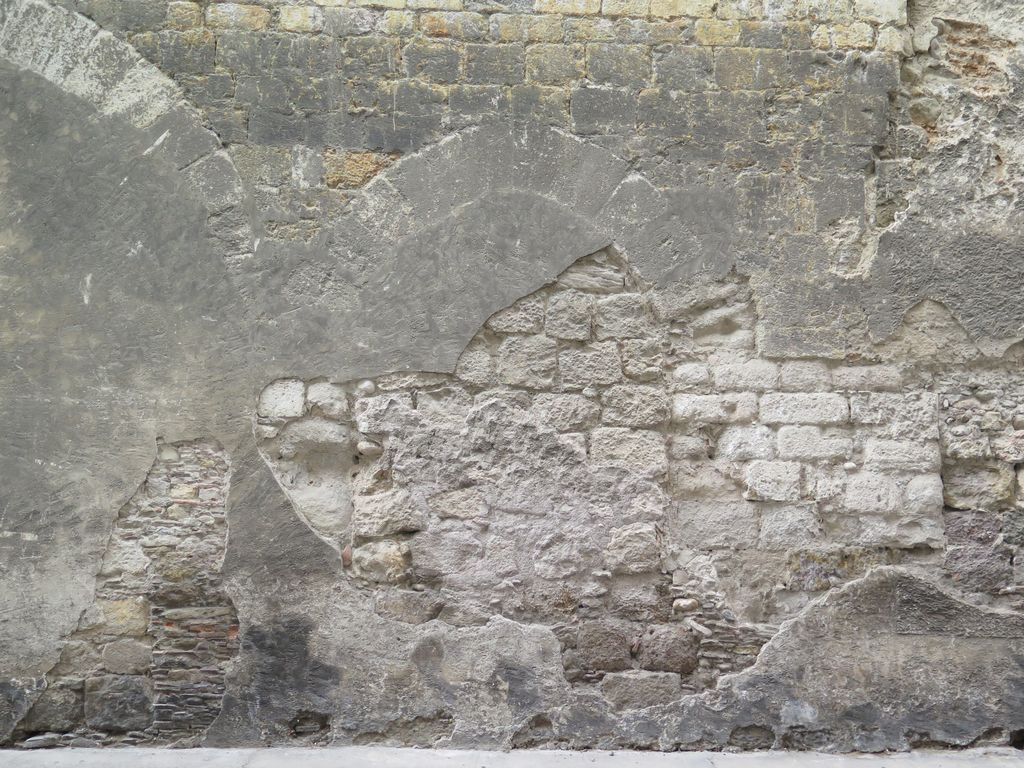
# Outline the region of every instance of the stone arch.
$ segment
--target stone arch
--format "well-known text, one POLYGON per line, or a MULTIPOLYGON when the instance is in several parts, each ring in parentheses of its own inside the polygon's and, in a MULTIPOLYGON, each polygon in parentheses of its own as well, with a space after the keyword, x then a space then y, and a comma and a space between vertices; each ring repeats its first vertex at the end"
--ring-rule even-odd
POLYGON ((0 7, 0 55, 16 67, 40 76, 65 92, 91 104, 102 116, 120 119, 153 139, 146 154, 171 161, 205 207, 208 215, 208 235, 229 257, 245 258, 251 255, 252 239, 241 181, 232 161, 217 135, 204 125, 196 109, 188 103, 179 87, 153 64, 143 58, 132 46, 83 16, 41 0, 5 0, 0 7))

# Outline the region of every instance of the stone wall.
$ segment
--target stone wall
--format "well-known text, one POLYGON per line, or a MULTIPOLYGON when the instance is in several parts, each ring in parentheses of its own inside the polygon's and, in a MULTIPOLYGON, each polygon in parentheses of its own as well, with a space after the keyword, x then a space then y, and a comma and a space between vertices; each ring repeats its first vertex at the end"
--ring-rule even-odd
POLYGON ((884 750, 1024 742, 1024 386, 1023 11, 1010 0, 342 0, 237 3, 148 0, 0 0, 0 291, 9 316, 0 326, 0 466, 0 744, 374 744, 469 747, 884 750))

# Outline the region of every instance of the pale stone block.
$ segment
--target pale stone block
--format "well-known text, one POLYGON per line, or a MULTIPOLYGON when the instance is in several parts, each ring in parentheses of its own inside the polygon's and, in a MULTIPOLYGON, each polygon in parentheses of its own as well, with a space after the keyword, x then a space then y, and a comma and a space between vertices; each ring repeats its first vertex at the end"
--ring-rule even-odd
POLYGON ((657 529, 653 523, 639 522, 613 530, 604 552, 605 565, 615 574, 635 574, 657 572, 660 568, 662 554, 660 540, 657 529))
POLYGON ((622 367, 616 342, 608 341, 561 349, 558 353, 558 365, 563 385, 569 387, 582 387, 614 383, 622 380, 622 367))
POLYGON ((761 360, 753 360, 742 363, 718 365, 712 369, 713 382, 716 389, 726 391, 764 391, 776 388, 779 377, 779 367, 773 363, 761 360))
POLYGON ((563 291, 554 294, 549 298, 545 323, 546 334, 554 338, 583 341, 590 339, 592 331, 592 297, 581 292, 573 291, 563 291))
POLYGON ((808 547, 821 537, 821 526, 814 504, 766 504, 761 504, 761 522, 758 543, 759 548, 771 551, 783 551, 808 547))
POLYGON ((273 382, 265 387, 260 396, 257 408, 257 412, 260 417, 272 419, 282 419, 295 418, 303 415, 305 411, 305 383, 297 379, 282 379, 273 382))
POLYGON ((678 503, 677 517, 679 528, 679 541, 681 545, 694 550, 701 550, 725 548, 741 549, 754 546, 758 540, 759 526, 756 505, 746 501, 695 501, 685 500, 678 503))
POLYGON ((658 387, 639 385, 619 385, 610 388, 602 395, 602 404, 603 408, 602 419, 607 424, 618 426, 650 427, 659 425, 669 418, 669 402, 666 393, 658 387))
POLYGON ((600 408, 598 404, 580 394, 559 394, 541 393, 534 398, 533 407, 542 423, 558 431, 575 431, 592 427, 600 418, 600 408))
POLYGON ((508 384, 533 388, 545 388, 552 384, 557 367, 556 360, 556 342, 543 336, 514 336, 505 339, 499 347, 497 359, 497 372, 499 380, 508 384))
POLYGON ((830 393, 771 393, 763 396, 760 401, 760 418, 764 423, 773 424, 839 424, 847 421, 849 417, 849 405, 847 399, 841 395, 830 393))
POLYGON ((898 510, 901 500, 901 492, 897 483, 887 475, 865 472, 850 476, 847 480, 843 500, 843 507, 851 512, 880 515, 890 514, 898 510))
POLYGON ((710 370, 708 366, 700 363, 685 363, 676 367, 672 373, 671 382, 673 390, 687 392, 704 392, 709 389, 711 380, 710 370))
POLYGON ((426 523, 426 517, 422 510, 417 508, 406 489, 398 488, 370 495, 358 495, 353 498, 352 528, 355 535, 364 538, 373 538, 401 533, 408 533, 422 530, 426 523))
POLYGON ((732 426, 724 429, 718 440, 716 455, 722 458, 737 461, 744 461, 756 459, 769 459, 774 457, 775 451, 775 436, 770 428, 760 425, 752 426, 732 426))
POLYGON ((278 8, 278 25, 280 29, 287 32, 304 33, 312 33, 321 31, 324 26, 324 17, 321 9, 313 6, 286 6, 278 8))
POLYGON ((342 420, 349 416, 350 412, 345 389, 340 385, 328 382, 318 382, 309 385, 306 395, 307 402, 311 407, 319 409, 324 415, 331 419, 342 420))
POLYGON ((785 363, 781 366, 779 386, 781 390, 789 392, 811 392, 827 390, 831 388, 832 384, 831 372, 825 363, 816 361, 795 361, 785 363))
POLYGON ((535 0, 534 5, 535 12, 543 14, 586 15, 600 14, 601 0, 535 0))
POLYGON ((781 458, 813 461, 846 458, 852 453, 852 438, 825 436, 820 428, 815 426, 784 426, 779 429, 778 440, 778 451, 781 458))
POLYGON ((595 304, 595 335, 599 340, 609 339, 638 338, 650 331, 650 320, 646 311, 642 296, 638 294, 619 294, 597 300, 595 304))
POLYGON ((477 488, 462 488, 431 496, 427 501, 432 512, 441 518, 476 519, 486 517, 488 510, 484 497, 477 488))
POLYGON ((590 447, 590 456, 593 461, 618 463, 642 474, 663 474, 667 468, 665 437, 658 432, 610 427, 602 427, 594 430, 591 436, 590 447))
POLYGON ((757 412, 757 396, 753 393, 734 393, 718 395, 702 395, 678 394, 673 399, 673 420, 679 423, 700 425, 701 424, 724 424, 750 422, 755 419, 757 412))
POLYGON ((254 31, 266 29, 269 25, 272 16, 268 9, 255 5, 232 3, 216 3, 207 6, 205 13, 206 25, 212 29, 234 29, 254 31))
POLYGON ((907 21, 907 0, 855 0, 855 13, 857 17, 883 24, 905 25, 907 21))
POLYGON ((877 470, 899 470, 913 472, 931 472, 938 471, 941 465, 941 459, 937 443, 931 442, 924 443, 896 440, 875 439, 866 441, 864 466, 868 469, 877 470))
POLYGON ((802 494, 802 466, 795 462, 771 461, 757 460, 748 465, 745 475, 746 488, 745 497, 752 500, 775 501, 795 501, 800 499, 802 494))
POLYGON ((510 306, 497 312, 488 319, 486 326, 491 330, 497 333, 538 333, 543 329, 545 308, 543 298, 536 296, 532 296, 521 299, 510 306))

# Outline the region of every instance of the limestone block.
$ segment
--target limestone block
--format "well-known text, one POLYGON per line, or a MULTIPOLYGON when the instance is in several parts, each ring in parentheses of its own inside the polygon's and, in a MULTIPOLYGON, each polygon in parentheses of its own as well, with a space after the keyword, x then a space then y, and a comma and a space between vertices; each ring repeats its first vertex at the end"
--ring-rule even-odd
POLYGON ((590 455, 591 461, 616 463, 642 474, 658 475, 666 472, 667 466, 665 439, 659 432, 610 427, 594 429, 591 436, 590 455))
POLYGON ((411 395, 401 392, 395 392, 360 398, 355 402, 354 411, 356 427, 361 432, 371 434, 381 434, 397 432, 413 422, 415 416, 411 395))
POLYGON ((650 627, 639 637, 639 647, 638 658, 642 668, 650 671, 667 672, 686 675, 696 669, 698 662, 699 637, 692 631, 680 625, 655 625, 650 627))
POLYGON ((825 363, 816 361, 792 361, 784 363, 781 367, 779 386, 781 390, 788 392, 813 392, 831 389, 832 383, 831 373, 825 363))
POLYGON ((324 19, 323 12, 320 8, 313 6, 301 6, 283 5, 278 10, 278 26, 282 31, 307 34, 321 31, 324 27, 324 19))
POLYGON ((509 307, 499 311, 489 318, 486 325, 489 329, 497 333, 539 333, 544 328, 544 321, 545 307, 543 298, 538 296, 530 296, 516 302, 509 307))
POLYGON ((753 393, 736 393, 719 395, 701 395, 679 394, 673 398, 673 420, 678 423, 695 425, 743 423, 753 421, 757 415, 757 396, 753 393))
POLYGON ((408 545, 404 542, 383 540, 368 542, 352 549, 352 566, 358 575, 370 581, 381 583, 399 583, 407 579, 407 572, 411 562, 411 553, 408 545))
POLYGON ((921 443, 897 440, 873 439, 865 442, 864 459, 864 468, 872 470, 901 470, 911 472, 934 472, 940 468, 941 460, 937 443, 929 442, 921 443))
POLYGON ((743 549, 754 545, 758 537, 758 517, 755 505, 747 501, 738 500, 710 501, 701 500, 695 501, 684 500, 678 503, 679 539, 682 545, 697 550, 726 548, 743 549))
POLYGON ((564 347, 558 351, 558 366, 563 386, 574 388, 580 388, 593 385, 612 384, 622 380, 621 361, 616 343, 612 341, 591 343, 576 347, 564 347))
POLYGON ((398 488, 369 495, 358 495, 353 498, 352 528, 355 536, 366 538, 372 538, 422 530, 426 523, 425 514, 414 502, 407 490, 398 488))
POLYGON ((659 571, 662 554, 660 540, 656 527, 651 523, 635 523, 612 531, 610 539, 604 550, 604 559, 607 566, 614 574, 639 574, 659 571))
POLYGON ((478 488, 462 488, 434 495, 429 498, 428 503, 432 512, 442 518, 454 518, 470 520, 486 517, 488 509, 484 496, 478 488))
POLYGON ((945 504, 956 509, 969 509, 994 510, 1014 505, 1015 474, 1011 465, 991 463, 987 465, 958 464, 944 468, 943 476, 943 488, 945 504))
POLYGON ((602 396, 602 419, 604 423, 616 426, 649 427, 656 426, 668 420, 670 408, 667 394, 659 387, 640 385, 616 385, 605 391, 602 396))
POLYGON ((532 388, 544 388, 550 386, 553 382, 557 366, 556 361, 557 342, 543 336, 514 336, 506 338, 500 345, 497 356, 497 375, 499 380, 508 384, 532 388))
POLYGON ((875 473, 863 472, 852 475, 847 479, 843 499, 843 507, 851 512, 875 515, 885 515, 893 513, 899 509, 901 500, 901 492, 897 483, 886 475, 875 473))
POLYGON ((298 379, 280 379, 265 386, 260 394, 256 410, 257 415, 264 419, 294 419, 304 414, 306 406, 306 384, 298 379))
POLYGON ((761 504, 761 521, 757 547, 764 550, 779 551, 808 548, 821 538, 821 526, 814 504, 761 504))
POLYGON ((579 661, 583 669, 596 672, 615 672, 631 668, 630 649, 634 638, 628 626, 622 623, 609 621, 585 621, 579 627, 576 639, 576 650, 579 661))
POLYGON ((674 391, 687 392, 705 392, 709 390, 711 381, 710 369, 707 365, 698 363, 685 363, 678 366, 673 370, 670 381, 671 386, 674 391))
POLYGON ((849 437, 824 434, 819 426, 782 426, 778 433, 778 451, 781 458, 813 461, 818 460, 839 459, 849 457, 853 447, 853 440, 849 437))
POLYGON ((680 675, 673 672, 654 672, 642 670, 629 670, 629 671, 605 674, 600 684, 601 693, 611 704, 616 711, 639 709, 670 703, 680 698, 680 675))
POLYGON ((205 11, 206 25, 212 29, 233 29, 255 31, 266 29, 269 25, 271 18, 271 14, 269 10, 256 5, 232 3, 215 3, 207 6, 205 11))
POLYGON ((870 366, 846 366, 835 368, 831 373, 836 388, 840 390, 855 391, 881 391, 894 392, 898 391, 902 385, 902 375, 897 367, 886 365, 874 365, 870 366))
POLYGON ((132 639, 121 639, 104 644, 102 653, 103 667, 109 672, 119 674, 142 674, 148 671, 152 657, 152 647, 147 643, 132 639))
POLYGON ((570 340, 586 341, 591 338, 593 318, 592 298, 586 294, 576 291, 561 291, 549 297, 545 322, 545 333, 554 338, 570 340))
POLYGON ((716 455, 722 458, 737 461, 746 461, 756 459, 772 459, 775 454, 775 436, 770 428, 760 425, 753 426, 731 426, 724 429, 718 439, 716 455))
POLYGON ((802 494, 802 467, 799 463, 791 462, 756 460, 750 463, 746 468, 745 479, 746 486, 745 497, 754 500, 777 501, 794 501, 800 499, 802 494))
POLYGON ((594 426, 600 417, 600 405, 583 396, 576 394, 562 394, 540 393, 534 398, 533 409, 542 423, 560 431, 576 431, 594 426))
POLYGON ((346 391, 342 386, 329 382, 316 382, 309 385, 306 394, 306 399, 310 407, 318 410, 330 419, 342 420, 348 417, 350 412, 346 391))
POLYGON ((752 360, 742 363, 717 365, 711 370, 715 389, 723 391, 764 391, 776 388, 780 371, 777 365, 768 361, 752 360))
POLYGON ((770 393, 763 396, 760 401, 760 421, 769 424, 839 424, 847 421, 849 417, 849 405, 847 399, 841 395, 830 393, 770 393))

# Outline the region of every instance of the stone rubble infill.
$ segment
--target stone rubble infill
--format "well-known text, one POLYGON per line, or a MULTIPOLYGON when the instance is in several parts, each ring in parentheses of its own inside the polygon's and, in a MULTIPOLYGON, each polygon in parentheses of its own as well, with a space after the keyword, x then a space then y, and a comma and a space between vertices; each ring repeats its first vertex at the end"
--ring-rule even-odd
POLYGON ((0 764, 7 768, 115 768, 144 765, 148 768, 274 768, 289 765, 300 765, 304 768, 359 768, 363 766, 378 768, 566 768, 718 768, 865 768, 872 766, 891 768, 964 768, 975 765, 989 767, 1022 765, 1022 754, 1019 750, 995 748, 965 750, 960 752, 923 752, 877 755, 831 755, 809 752, 714 753, 708 752, 669 753, 616 751, 551 751, 529 750, 506 752, 467 750, 431 750, 352 747, 348 748, 208 749, 169 750, 135 748, 20 751, 0 751, 0 764))

